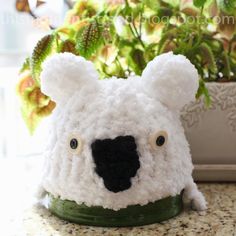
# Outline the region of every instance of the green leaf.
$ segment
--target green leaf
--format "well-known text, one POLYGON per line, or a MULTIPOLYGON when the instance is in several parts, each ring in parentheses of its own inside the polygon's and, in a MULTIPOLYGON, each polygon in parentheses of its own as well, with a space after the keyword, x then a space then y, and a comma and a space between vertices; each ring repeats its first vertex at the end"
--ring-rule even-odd
POLYGON ((158 10, 158 9, 160 5, 158 1, 148 0, 143 0, 144 5, 153 10, 158 10))
POLYGON ((206 106, 209 107, 211 104, 211 100, 208 89, 207 88, 205 85, 204 81, 201 78, 199 81, 199 87, 196 95, 196 99, 199 99, 203 94, 204 98, 204 101, 206 106))
POLYGON ((105 20, 102 27, 102 31, 101 36, 103 39, 105 44, 108 44, 113 42, 116 37, 116 30, 114 24, 115 23, 110 20, 105 20))
POLYGON ((30 70, 30 59, 31 58, 27 57, 24 62, 20 70, 20 73, 22 73, 27 70, 30 70))
POLYGON ((223 62, 224 64, 224 68, 223 68, 222 72, 224 75, 225 76, 226 76, 229 81, 231 77, 231 72, 230 59, 227 53, 225 52, 223 52, 222 55, 223 62))
POLYGON ((42 118, 36 115, 33 111, 31 112, 28 110, 26 106, 22 106, 21 108, 21 112, 23 120, 24 120, 27 127, 31 135, 33 135, 42 118))
POLYGON ((64 41, 63 41, 60 46, 60 50, 59 51, 63 53, 64 52, 69 52, 75 54, 76 54, 75 44, 76 43, 69 39, 64 41))
POLYGON ((172 29, 170 30, 166 31, 168 32, 163 33, 160 41, 159 42, 158 51, 158 55, 162 53, 167 43, 167 42, 172 41, 173 41, 173 39, 177 36, 177 32, 176 29, 172 29))
POLYGON ((235 12, 236 4, 236 0, 217 0, 217 4, 220 9, 221 10, 226 13, 229 14, 234 14, 235 12))
POLYGON ((158 0, 160 1, 160 5, 165 7, 169 6, 170 7, 176 8, 179 4, 180 1, 178 0, 158 0))
POLYGON ((141 75, 142 72, 146 65, 146 63, 144 57, 144 52, 142 50, 138 49, 134 49, 131 53, 129 59, 129 65, 137 75, 141 75))
POLYGON ((199 8, 203 7, 205 4, 207 0, 195 0, 193 1, 194 5, 195 6, 199 8))
POLYGON ((30 67, 31 67, 32 76, 35 81, 39 81, 40 74, 42 69, 41 66, 44 60, 49 56, 53 49, 54 41, 55 36, 53 34, 51 35, 47 35, 40 39, 34 49, 33 52, 31 59, 30 67))
POLYGON ((42 93, 39 87, 31 86, 33 87, 26 88, 22 94, 21 97, 21 110, 23 118, 25 122, 30 133, 33 134, 43 117, 50 115, 52 111, 55 107, 55 103, 48 97, 42 93))
POLYGON ((79 54, 80 55, 86 57, 84 58, 88 58, 98 49, 102 42, 102 25, 100 24, 95 20, 92 21, 92 22, 85 26, 77 33, 76 38, 76 49, 79 54))
POLYGON ((132 9, 129 4, 128 1, 125 0, 125 7, 123 7, 123 8, 120 13, 122 14, 120 15, 126 16, 130 16, 132 13, 132 9))
POLYGON ((170 8, 164 7, 160 7, 157 12, 157 15, 160 17, 171 17, 173 14, 173 10, 170 8))
POLYGON ((204 43, 202 43, 199 47, 200 52, 202 56, 202 60, 206 62, 208 64, 208 68, 214 73, 216 74, 218 71, 216 63, 216 60, 211 48, 208 44, 204 43))

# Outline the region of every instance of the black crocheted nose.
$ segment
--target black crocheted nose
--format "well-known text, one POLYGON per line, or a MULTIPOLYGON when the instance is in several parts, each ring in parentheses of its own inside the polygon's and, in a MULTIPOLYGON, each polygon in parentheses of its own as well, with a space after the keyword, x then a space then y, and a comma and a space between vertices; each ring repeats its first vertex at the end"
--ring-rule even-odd
POLYGON ((105 187, 110 191, 115 192, 115 193, 129 189, 131 186, 131 178, 136 175, 137 171, 140 167, 139 157, 137 151, 137 147, 133 136, 119 136, 114 139, 107 139, 101 140, 97 139, 91 144, 92 154, 96 166, 95 170, 98 175, 103 178, 105 187))

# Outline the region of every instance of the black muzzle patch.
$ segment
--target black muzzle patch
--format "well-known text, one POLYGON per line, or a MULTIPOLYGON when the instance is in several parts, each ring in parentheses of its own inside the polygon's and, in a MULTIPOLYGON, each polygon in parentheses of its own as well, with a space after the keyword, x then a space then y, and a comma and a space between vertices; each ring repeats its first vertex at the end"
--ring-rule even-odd
POLYGON ((104 140, 97 139, 91 144, 92 154, 96 166, 95 170, 98 175, 103 178, 105 187, 110 191, 115 192, 115 193, 129 189, 131 186, 131 178, 136 175, 137 171, 140 167, 139 156, 137 152, 137 147, 133 136, 119 136, 114 139, 102 139, 104 140))

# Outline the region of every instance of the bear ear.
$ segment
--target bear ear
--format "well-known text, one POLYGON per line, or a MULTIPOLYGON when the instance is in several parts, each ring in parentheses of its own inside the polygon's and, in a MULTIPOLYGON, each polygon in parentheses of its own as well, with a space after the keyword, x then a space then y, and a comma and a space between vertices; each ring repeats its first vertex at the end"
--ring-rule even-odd
POLYGON ((70 53, 60 53, 54 55, 50 57, 43 63, 41 75, 40 77, 41 81, 41 89, 43 93, 51 97, 52 101, 59 102, 65 101, 68 97, 72 96, 74 92, 79 90, 85 87, 90 87, 94 88, 98 82, 99 75, 94 67, 92 62, 86 60, 82 57, 74 55, 70 53))
POLYGON ((168 107, 175 110, 179 110, 186 104, 195 99, 195 95, 197 91, 199 84, 198 74, 196 69, 186 57, 182 55, 175 55, 171 52, 155 57, 152 61, 148 63, 142 74, 142 83, 145 83, 143 87, 150 95, 155 97, 168 107))

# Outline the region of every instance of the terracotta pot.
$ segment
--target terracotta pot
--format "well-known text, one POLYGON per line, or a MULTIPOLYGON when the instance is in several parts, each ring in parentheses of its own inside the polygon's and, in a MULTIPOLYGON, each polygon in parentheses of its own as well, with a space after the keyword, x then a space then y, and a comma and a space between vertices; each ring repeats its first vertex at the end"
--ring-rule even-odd
POLYGON ((207 108, 204 104, 203 99, 200 99, 185 106, 182 112, 182 122, 185 129, 186 135, 189 142, 195 167, 194 175, 196 180, 215 181, 236 181, 236 82, 222 83, 213 83, 215 82, 206 84, 212 100, 210 108, 207 108))

